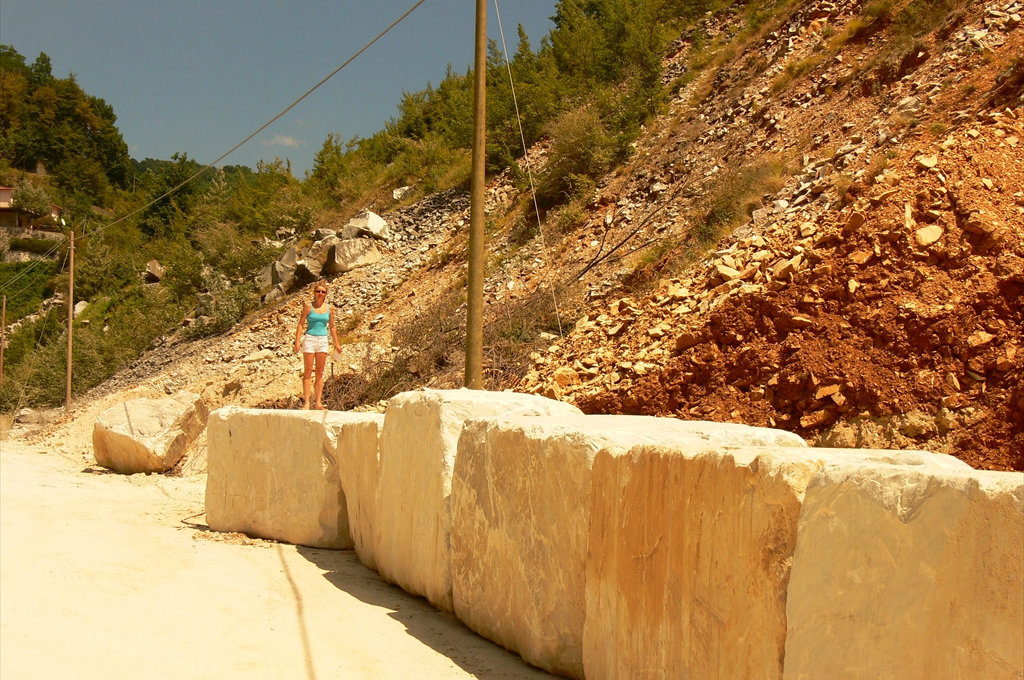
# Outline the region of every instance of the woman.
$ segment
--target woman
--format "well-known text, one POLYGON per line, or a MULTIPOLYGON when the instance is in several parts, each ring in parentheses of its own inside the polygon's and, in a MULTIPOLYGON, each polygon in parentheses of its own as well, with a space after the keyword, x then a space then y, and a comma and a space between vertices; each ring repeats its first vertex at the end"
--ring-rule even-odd
POLYGON ((294 350, 297 354, 302 349, 304 361, 303 389, 304 409, 310 409, 310 381, 315 361, 315 409, 322 410, 323 373, 329 351, 328 330, 336 348, 339 343, 334 321, 333 309, 326 300, 328 289, 326 282, 318 281, 314 287, 314 298, 312 304, 304 303, 302 313, 297 326, 294 350))

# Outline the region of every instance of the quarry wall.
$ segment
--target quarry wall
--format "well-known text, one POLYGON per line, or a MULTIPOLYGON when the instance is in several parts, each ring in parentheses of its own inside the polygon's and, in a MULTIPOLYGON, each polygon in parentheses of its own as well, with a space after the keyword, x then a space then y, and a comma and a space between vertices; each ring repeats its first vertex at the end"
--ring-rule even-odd
POLYGON ((467 626, 549 671, 572 678, 907 678, 1024 678, 1024 474, 977 471, 949 455, 921 452, 807 448, 802 439, 786 432, 740 425, 633 416, 584 416, 572 406, 533 395, 423 389, 392 398, 385 415, 225 408, 209 416, 208 526, 315 547, 355 548, 360 560, 388 580, 458 616, 467 626))

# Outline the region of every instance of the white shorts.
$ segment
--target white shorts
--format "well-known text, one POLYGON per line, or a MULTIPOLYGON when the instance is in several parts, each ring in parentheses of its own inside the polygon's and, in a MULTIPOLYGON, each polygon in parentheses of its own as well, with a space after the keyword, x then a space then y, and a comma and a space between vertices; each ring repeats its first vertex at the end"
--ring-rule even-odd
POLYGON ((321 353, 325 354, 329 352, 329 346, 328 335, 319 336, 304 334, 302 344, 302 350, 304 354, 321 353))

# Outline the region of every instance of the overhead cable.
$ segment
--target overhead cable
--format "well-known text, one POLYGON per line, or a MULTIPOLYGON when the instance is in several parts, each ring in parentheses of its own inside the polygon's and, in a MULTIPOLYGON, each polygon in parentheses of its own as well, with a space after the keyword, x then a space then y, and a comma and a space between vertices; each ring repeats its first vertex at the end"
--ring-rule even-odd
POLYGON ((343 63, 274 117, 240 142, 213 161, 180 183, 149 203, 118 219, 93 231, 93 235, 121 222, 145 210, 178 190, 194 180, 252 139, 291 110, 298 104, 324 84, 358 57, 381 38, 406 18, 426 0, 418 0, 415 4, 343 63))

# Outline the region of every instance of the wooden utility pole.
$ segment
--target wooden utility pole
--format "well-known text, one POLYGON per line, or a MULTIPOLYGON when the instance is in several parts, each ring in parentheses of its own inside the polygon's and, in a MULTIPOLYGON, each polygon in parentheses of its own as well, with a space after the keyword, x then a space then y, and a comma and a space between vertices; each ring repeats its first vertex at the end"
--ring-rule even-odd
POLYGON ((70 267, 69 272, 68 307, 68 328, 67 361, 66 404, 66 413, 70 415, 71 405, 72 352, 72 339, 74 308, 73 294, 74 282, 74 234, 73 229, 70 233, 69 260, 70 267))
POLYGON ((485 146, 486 100, 486 0, 476 0, 474 107, 469 248, 469 258, 467 288, 467 310, 465 386, 471 389, 483 389, 483 297, 485 248, 484 243, 485 146))
POLYGON ((4 354, 6 345, 6 302, 7 296, 4 294, 2 305, 2 313, 0 313, 0 391, 2 391, 3 385, 4 354))

